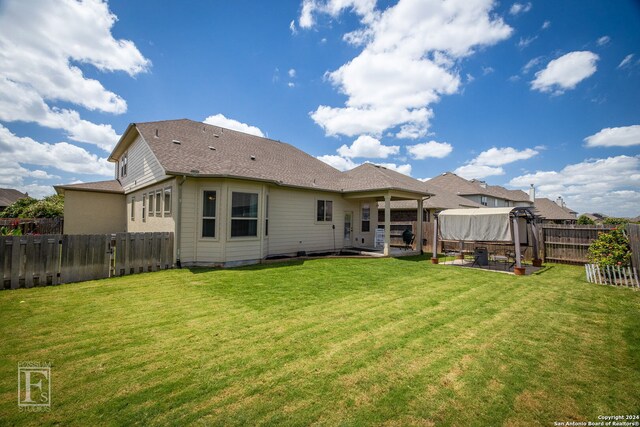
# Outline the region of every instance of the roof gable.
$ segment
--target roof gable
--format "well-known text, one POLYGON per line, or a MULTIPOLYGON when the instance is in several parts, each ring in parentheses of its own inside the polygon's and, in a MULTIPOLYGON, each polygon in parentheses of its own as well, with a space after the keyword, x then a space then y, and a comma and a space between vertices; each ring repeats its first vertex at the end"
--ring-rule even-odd
POLYGON ((23 198, 28 197, 28 195, 17 190, 9 188, 0 188, 0 206, 9 206, 14 203, 18 200, 23 198))

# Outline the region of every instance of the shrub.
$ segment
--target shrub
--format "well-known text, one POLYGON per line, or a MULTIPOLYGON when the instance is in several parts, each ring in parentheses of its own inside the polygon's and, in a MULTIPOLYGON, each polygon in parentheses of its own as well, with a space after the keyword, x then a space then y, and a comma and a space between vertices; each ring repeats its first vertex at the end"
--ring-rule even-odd
POLYGON ((20 199, 8 207, 2 212, 0 212, 0 217, 9 218, 46 218, 59 217, 63 216, 64 206, 64 198, 59 195, 52 195, 39 200, 29 197, 20 199))
POLYGON ((595 225, 595 221, 583 214, 584 215, 580 215, 577 220, 577 224, 582 225, 595 225))
POLYGON ((609 217, 603 221, 603 224, 610 225, 625 225, 629 223, 629 219, 625 218, 609 217))
POLYGON ((607 232, 600 232, 597 240, 592 243, 589 248, 588 260, 592 263, 602 266, 621 266, 625 267, 630 265, 631 256, 631 252, 628 238, 625 234, 622 228, 617 228, 607 232))

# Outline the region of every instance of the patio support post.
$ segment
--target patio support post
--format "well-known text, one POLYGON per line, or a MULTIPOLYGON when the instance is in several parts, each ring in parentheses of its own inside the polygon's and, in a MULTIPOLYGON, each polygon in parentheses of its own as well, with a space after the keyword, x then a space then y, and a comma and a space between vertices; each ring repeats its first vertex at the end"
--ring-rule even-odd
POLYGON ((512 221, 513 227, 513 234, 514 238, 516 263, 516 267, 521 268, 521 256, 520 243, 519 230, 518 225, 517 216, 514 216, 512 221))
POLYGON ((434 214, 434 230, 432 244, 432 263, 435 263, 434 264, 438 262, 437 253, 438 255, 438 219, 437 215, 434 214))
POLYGON ((538 233, 537 228, 533 220, 528 223, 529 224, 531 228, 532 238, 534 259, 537 260, 539 259, 538 236, 538 233))
POLYGON ((415 240, 416 246, 416 250, 418 250, 419 254, 422 254, 423 244, 422 246, 423 240, 423 200, 421 196, 418 200, 418 211, 417 216, 416 233, 415 240))
POLYGON ((383 251, 384 256, 390 256, 390 227, 391 223, 390 218, 390 195, 387 193, 384 197, 385 205, 385 223, 384 246, 384 253, 383 251))

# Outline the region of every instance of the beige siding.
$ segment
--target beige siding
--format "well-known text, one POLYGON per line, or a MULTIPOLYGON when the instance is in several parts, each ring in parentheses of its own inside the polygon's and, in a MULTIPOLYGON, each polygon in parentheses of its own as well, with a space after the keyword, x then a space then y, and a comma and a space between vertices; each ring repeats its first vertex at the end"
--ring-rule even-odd
POLYGON ((352 211, 354 215, 353 231, 352 236, 357 237, 363 233, 358 233, 359 210, 360 202, 345 200, 340 194, 272 187, 269 192, 270 196, 268 250, 268 255, 287 254, 303 251, 309 252, 330 250, 334 250, 334 230, 335 232, 335 249, 343 248, 344 236, 344 211, 352 211), (333 222, 316 222, 316 204, 318 200, 333 200, 333 222), (335 231, 331 226, 335 224, 335 231))
POLYGON ((65 190, 64 218, 64 230, 65 234, 101 234, 121 232, 126 231, 126 209, 125 196, 121 194, 105 193, 82 191, 75 191, 65 190))
MULTIPOLYGON (((129 147, 127 151, 128 155, 128 169, 126 177, 120 176, 120 180, 126 193, 137 190, 150 184, 167 178, 162 167, 146 142, 141 136, 138 136, 134 142, 129 147)), ((121 159, 118 159, 119 166, 121 159)))

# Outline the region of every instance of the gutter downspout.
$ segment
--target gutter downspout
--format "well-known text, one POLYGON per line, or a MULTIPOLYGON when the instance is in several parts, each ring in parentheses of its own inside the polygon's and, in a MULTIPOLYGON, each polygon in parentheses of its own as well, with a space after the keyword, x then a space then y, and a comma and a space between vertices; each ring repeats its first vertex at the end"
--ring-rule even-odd
POLYGON ((176 267, 181 269, 181 228, 182 206, 182 186, 187 179, 187 178, 184 174, 181 180, 178 181, 178 205, 176 223, 176 267))

